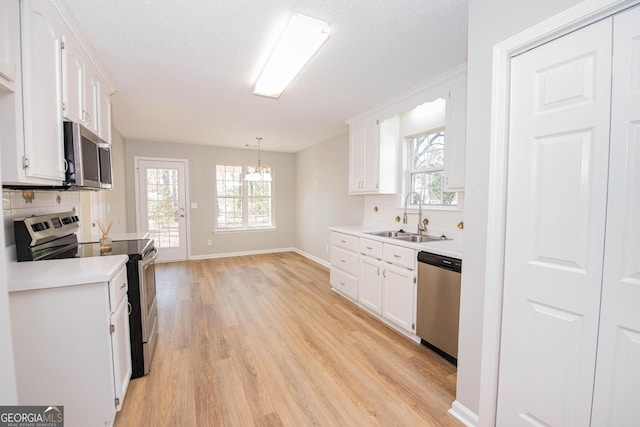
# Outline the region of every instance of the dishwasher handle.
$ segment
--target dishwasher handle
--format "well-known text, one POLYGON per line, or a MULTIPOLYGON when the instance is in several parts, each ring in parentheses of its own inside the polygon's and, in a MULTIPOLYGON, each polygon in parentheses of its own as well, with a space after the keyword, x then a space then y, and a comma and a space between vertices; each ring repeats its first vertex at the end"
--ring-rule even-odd
POLYGON ((429 264, 437 267, 456 272, 461 273, 462 264, 462 260, 455 258, 445 256, 422 251, 418 253, 418 262, 423 263, 429 264))

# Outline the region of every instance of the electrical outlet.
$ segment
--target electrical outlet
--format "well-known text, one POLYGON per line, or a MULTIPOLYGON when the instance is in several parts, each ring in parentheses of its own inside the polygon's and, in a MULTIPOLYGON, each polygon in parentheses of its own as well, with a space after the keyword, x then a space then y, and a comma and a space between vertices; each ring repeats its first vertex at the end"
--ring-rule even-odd
POLYGON ((212 246, 212 240, 210 239, 207 240, 207 245, 210 246, 212 246))

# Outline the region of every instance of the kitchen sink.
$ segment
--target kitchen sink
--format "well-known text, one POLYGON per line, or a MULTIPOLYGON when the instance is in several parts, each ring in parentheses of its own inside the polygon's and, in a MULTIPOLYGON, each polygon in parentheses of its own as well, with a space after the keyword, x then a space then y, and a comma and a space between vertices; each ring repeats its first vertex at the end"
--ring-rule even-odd
POLYGON ((401 230, 399 231, 380 231, 368 232, 365 234, 375 235, 375 236, 391 238, 397 240, 401 240, 411 242, 431 242, 436 241, 451 240, 445 236, 438 236, 422 235, 406 232, 401 230))
POLYGON ((366 234, 374 235, 376 236, 392 238, 396 238, 404 236, 407 236, 411 234, 401 230, 399 231, 381 231, 367 232, 366 234))
POLYGON ((394 239, 401 240, 411 242, 430 242, 437 241, 450 240, 443 236, 443 237, 423 235, 409 234, 410 235, 399 236, 394 239))

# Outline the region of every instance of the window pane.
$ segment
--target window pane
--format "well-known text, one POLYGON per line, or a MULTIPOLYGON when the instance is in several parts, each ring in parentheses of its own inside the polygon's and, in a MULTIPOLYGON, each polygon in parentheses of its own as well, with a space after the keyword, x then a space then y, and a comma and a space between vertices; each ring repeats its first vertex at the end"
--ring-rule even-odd
MULTIPOLYGON (((421 196, 424 205, 457 205, 457 192, 444 192, 444 153, 445 133, 443 129, 432 133, 417 136, 413 138, 409 139, 409 178, 411 187, 408 191, 417 191, 421 196)), ((412 199, 411 204, 415 203, 412 199)))
MULTIPOLYGON (((216 223, 218 229, 236 229, 269 227, 273 226, 272 207, 272 181, 246 181, 244 167, 236 165, 216 165, 217 214, 216 223)), ((247 167, 246 173, 253 172, 254 167, 247 167)), ((263 167, 264 172, 271 173, 271 168, 263 167)))
MULTIPOLYGON (((252 181, 248 183, 248 211, 247 226, 251 228, 268 227, 272 226, 272 204, 271 193, 272 181, 252 181)), ((265 168, 268 173, 272 173, 270 168, 265 168)))
POLYGON ((234 229, 243 227, 242 208, 242 167, 235 165, 216 165, 216 172, 217 210, 217 229, 234 229))
POLYGON ((217 196, 222 197, 238 197, 242 195, 242 166, 226 165, 216 165, 217 196))
POLYGON ((256 198, 249 198, 248 208, 249 212, 248 219, 248 227, 268 227, 272 225, 271 216, 271 198, 256 197, 256 198))
POLYGON ((431 134, 421 135, 411 139, 410 143, 411 155, 411 167, 413 170, 417 170, 429 168, 440 168, 444 166, 444 131, 442 130, 431 134))
POLYGON ((457 205, 457 192, 444 192, 444 177, 441 171, 432 172, 414 173, 411 177, 412 188, 420 194, 423 202, 423 204, 438 205, 457 205))
POLYGON ((171 233, 178 233, 179 210, 177 169, 169 169, 149 168, 147 171, 147 207, 148 229, 152 238, 156 241, 156 245, 161 248, 179 246, 179 234, 177 234, 175 239, 168 238, 171 233))

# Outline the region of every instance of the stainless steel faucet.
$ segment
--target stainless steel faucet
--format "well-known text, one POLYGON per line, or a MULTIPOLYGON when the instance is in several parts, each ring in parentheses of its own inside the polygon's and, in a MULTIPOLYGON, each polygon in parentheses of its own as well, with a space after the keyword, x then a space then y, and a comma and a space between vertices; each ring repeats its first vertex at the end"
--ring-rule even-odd
POLYGON ((419 193, 412 191, 407 194, 405 198, 404 212, 403 217, 403 224, 407 224, 407 206, 409 198, 414 195, 418 198, 419 206, 418 228, 417 229, 419 235, 426 231, 426 227, 423 222, 422 215, 422 201, 419 193))

